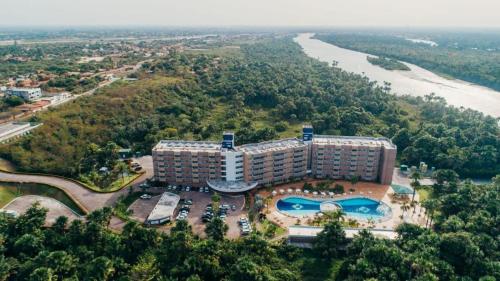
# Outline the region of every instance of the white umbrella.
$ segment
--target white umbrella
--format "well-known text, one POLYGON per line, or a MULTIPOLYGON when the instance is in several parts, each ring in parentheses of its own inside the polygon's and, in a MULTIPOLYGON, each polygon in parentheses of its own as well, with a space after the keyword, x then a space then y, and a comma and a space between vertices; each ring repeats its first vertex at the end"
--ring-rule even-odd
POLYGON ((329 196, 334 196, 334 193, 330 191, 329 193, 328 191, 329 196))
POLYGON ((321 192, 322 197, 323 196, 326 196, 326 193, 325 192, 321 192))
POLYGON ((273 197, 274 196, 278 194, 277 193, 274 189, 272 192, 273 197))
POLYGON ((318 192, 314 191, 313 194, 313 195, 317 196, 315 195, 318 195, 318 192))
POLYGON ((284 189, 280 189, 279 191, 282 195, 283 193, 284 195, 285 191, 284 189))
POLYGON ((301 189, 296 189, 295 191, 296 193, 300 193, 301 191, 301 189))
POLYGON ((305 195, 306 194, 309 194, 311 192, 308 190, 304 190, 305 195))
POLYGON ((287 191, 289 193, 293 193, 293 191, 290 187, 287 191))

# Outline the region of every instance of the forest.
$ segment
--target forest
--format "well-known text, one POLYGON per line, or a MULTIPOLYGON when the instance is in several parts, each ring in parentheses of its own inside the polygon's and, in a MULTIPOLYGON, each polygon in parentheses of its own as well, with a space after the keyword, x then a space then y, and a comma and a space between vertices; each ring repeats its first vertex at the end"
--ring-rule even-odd
POLYGON ((445 76, 449 76, 495 89, 500 91, 500 52, 498 48, 498 34, 492 34, 488 36, 483 34, 464 36, 459 37, 452 33, 433 35, 440 44, 433 46, 426 44, 417 44, 407 40, 399 34, 364 32, 344 32, 317 34, 317 39, 345 48, 394 59, 417 65, 421 67, 445 76))
POLYGON ((214 220, 207 225, 206 240, 194 235, 186 221, 178 221, 168 235, 130 221, 119 234, 107 229, 113 212, 110 208, 100 209, 88 215, 86 221, 75 220, 69 223, 66 217, 59 217, 51 227, 43 227, 47 210, 35 205, 16 219, 0 214, 0 280, 101 280, 203 280, 212 281, 227 280, 242 281, 348 280, 353 281, 370 280, 389 281, 408 280, 423 281, 446 280, 471 280, 492 281, 500 279, 500 262, 498 217, 500 210, 500 176, 495 177, 491 184, 480 186, 474 185, 470 182, 458 182, 458 175, 452 171, 442 169, 438 174, 437 183, 430 188, 430 198, 424 202, 429 228, 403 223, 396 229, 398 236, 394 241, 377 238, 365 230, 351 240, 347 239, 341 225, 342 216, 331 219, 317 238, 312 249, 302 249, 288 245, 282 241, 268 242, 260 232, 235 240, 227 240, 224 236, 225 230, 223 220, 214 220))
POLYGON ((396 60, 384 57, 377 57, 367 56, 367 61, 374 65, 380 66, 381 67, 387 70, 396 70, 409 71, 410 69, 409 67, 402 63, 396 60))
POLYGON ((447 105, 443 99, 430 95, 424 98, 398 97, 391 94, 389 84, 379 85, 362 76, 349 73, 307 57, 291 37, 262 39, 251 44, 241 44, 238 55, 221 53, 215 54, 171 52, 167 57, 145 64, 137 76, 141 79, 136 82, 116 82, 99 90, 93 95, 80 98, 60 107, 37 114, 32 120, 45 123, 42 127, 20 141, 0 146, 0 155, 15 163, 20 170, 50 173, 77 178, 83 173, 91 172, 83 163, 91 156, 87 152, 90 145, 104 146, 111 141, 122 147, 149 154, 153 146, 161 139, 219 140, 222 130, 235 130, 238 144, 267 140, 282 136, 292 137, 300 135, 300 124, 311 123, 318 134, 384 136, 392 139, 398 146, 400 162, 417 166, 422 160, 439 169, 453 169, 463 177, 493 177, 500 169, 500 130, 497 120, 476 111, 458 109, 447 105))

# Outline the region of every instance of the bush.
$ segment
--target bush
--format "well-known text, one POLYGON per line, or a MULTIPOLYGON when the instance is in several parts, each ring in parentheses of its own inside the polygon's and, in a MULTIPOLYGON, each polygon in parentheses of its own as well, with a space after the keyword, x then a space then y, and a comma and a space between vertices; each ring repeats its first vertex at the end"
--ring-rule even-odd
POLYGON ((277 123, 276 123, 274 127, 277 132, 282 132, 286 131, 288 127, 288 123, 285 121, 281 121, 277 123))
POLYGON ((340 184, 335 184, 334 189, 333 187, 333 192, 337 194, 341 194, 344 193, 344 186, 340 184))

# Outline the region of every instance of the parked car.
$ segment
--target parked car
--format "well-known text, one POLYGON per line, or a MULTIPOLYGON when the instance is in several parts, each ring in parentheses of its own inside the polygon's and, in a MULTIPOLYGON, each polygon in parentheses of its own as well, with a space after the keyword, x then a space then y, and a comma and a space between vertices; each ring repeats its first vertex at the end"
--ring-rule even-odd
POLYGON ((142 199, 148 200, 152 198, 152 196, 148 194, 144 194, 139 197, 142 199))
POLYGON ((189 192, 191 190, 189 186, 187 186, 185 190, 185 191, 189 192))

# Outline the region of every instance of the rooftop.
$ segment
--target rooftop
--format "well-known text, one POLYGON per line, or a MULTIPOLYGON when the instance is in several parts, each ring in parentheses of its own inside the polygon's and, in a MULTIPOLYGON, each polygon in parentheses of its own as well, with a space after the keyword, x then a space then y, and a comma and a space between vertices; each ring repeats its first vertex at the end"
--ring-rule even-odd
POLYGON ((213 151, 213 152, 221 150, 221 145, 219 142, 201 141, 194 141, 172 140, 161 140, 153 149, 153 151, 160 151, 164 150, 173 151, 213 151))
POLYGON ((10 87, 12 88, 8 88, 8 90, 17 91, 39 91, 40 89, 41 88, 36 88, 20 87, 10 87))
POLYGON ((252 144, 248 144, 240 146, 236 148, 239 151, 245 152, 251 154, 261 153, 271 151, 278 151, 287 148, 291 148, 307 146, 304 142, 298 139, 294 138, 290 138, 288 139, 276 140, 263 142, 252 144))
POLYGON ((350 136, 340 136, 318 135, 314 135, 313 143, 318 144, 322 144, 345 145, 364 146, 379 147, 384 146, 390 148, 397 148, 389 139, 381 137, 381 138, 370 137, 350 136))
MULTIPOLYGON (((288 230, 288 235, 295 237, 316 237, 318 233, 324 229, 322 227, 300 226, 290 226, 288 230)), ((388 239, 397 239, 397 234, 395 231, 386 229, 365 229, 370 232, 376 237, 388 239)), ((347 238, 351 239, 355 237, 354 236, 359 234, 362 229, 358 228, 344 228, 345 233, 347 238)))
POLYGON ((210 180, 206 182, 211 188, 215 190, 220 192, 235 193, 244 192, 252 189, 256 187, 258 183, 256 182, 252 182, 248 183, 244 181, 236 181, 214 180, 210 180))
POLYGON ((160 200, 158 202, 147 218, 147 221, 151 221, 163 219, 168 217, 172 217, 175 209, 180 200, 180 196, 177 195, 173 193, 168 192, 164 192, 161 196, 160 200))

